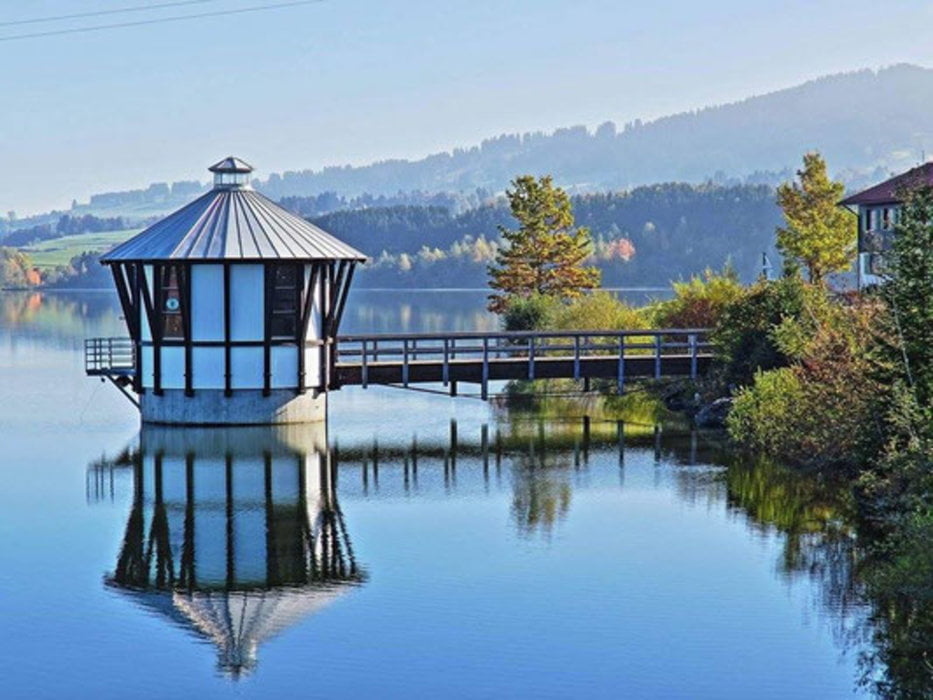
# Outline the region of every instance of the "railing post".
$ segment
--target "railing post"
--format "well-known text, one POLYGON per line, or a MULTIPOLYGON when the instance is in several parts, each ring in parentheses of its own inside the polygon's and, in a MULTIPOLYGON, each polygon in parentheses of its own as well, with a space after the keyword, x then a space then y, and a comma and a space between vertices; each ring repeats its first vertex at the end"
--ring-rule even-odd
POLYGON ((442 377, 443 385, 448 387, 449 381, 449 338, 443 338, 443 352, 442 377))
POLYGON ((406 338, 403 342, 403 355, 402 378, 403 387, 407 387, 409 382, 409 352, 408 341, 406 338))
POLYGON ((529 380, 535 380, 535 336, 531 335, 528 339, 529 365, 528 372, 529 380))
POLYGON ((618 365, 617 388, 618 395, 624 394, 625 368, 625 359, 624 355, 625 351, 625 341, 626 337, 624 333, 619 336, 619 352, 618 365))
POLYGON ((661 377, 661 363, 662 341, 662 336, 658 333, 655 337, 655 378, 658 379, 661 377))
POLYGON ((690 347, 691 363, 691 379, 696 379, 697 375, 697 366, 698 362, 697 353, 697 338, 696 334, 689 334, 688 341, 690 347))
POLYGON ((580 379, 580 335, 574 335, 574 379, 580 379))
POLYGON ((488 336, 483 336, 483 356, 482 373, 481 396, 481 400, 486 400, 488 396, 489 361, 489 357, 488 336))
POLYGON ((361 348, 362 365, 361 372, 361 384, 364 389, 368 387, 368 342, 363 338, 361 348))

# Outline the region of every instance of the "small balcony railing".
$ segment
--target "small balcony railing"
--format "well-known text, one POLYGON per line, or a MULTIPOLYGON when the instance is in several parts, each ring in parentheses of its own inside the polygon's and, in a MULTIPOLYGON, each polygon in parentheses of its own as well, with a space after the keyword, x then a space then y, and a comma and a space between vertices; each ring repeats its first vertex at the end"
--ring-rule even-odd
POLYGON ((120 337, 116 338, 91 338, 85 340, 85 370, 87 375, 94 376, 132 376, 135 371, 135 348, 131 338, 120 337))

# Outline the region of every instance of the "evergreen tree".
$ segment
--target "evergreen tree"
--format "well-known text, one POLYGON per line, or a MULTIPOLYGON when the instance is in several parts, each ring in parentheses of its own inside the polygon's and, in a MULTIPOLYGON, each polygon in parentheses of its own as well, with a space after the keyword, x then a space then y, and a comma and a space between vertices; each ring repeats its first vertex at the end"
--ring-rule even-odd
POLYGON ((562 189, 554 186, 550 176, 537 178, 526 174, 514 180, 507 194, 512 215, 519 223, 519 229, 498 228, 506 244, 497 254, 495 264, 488 267, 490 287, 498 293, 490 295, 489 310, 503 314, 511 300, 540 296, 563 300, 580 296, 584 291, 598 287, 601 274, 596 267, 583 265, 591 251, 592 240, 588 229, 575 226, 570 199, 562 189))
POLYGON ((889 278, 884 287, 884 296, 890 307, 893 336, 899 347, 894 358, 903 368, 908 383, 912 388, 919 408, 929 412, 933 406, 933 188, 924 186, 909 192, 899 213, 888 263, 889 278))
POLYGON ((837 205, 844 192, 844 184, 829 180, 825 160, 816 152, 803 155, 804 167, 796 173, 800 181, 785 183, 778 188, 777 198, 787 225, 777 229, 777 246, 784 256, 794 259, 807 269, 810 281, 816 284, 823 284, 827 274, 844 270, 850 265, 855 249, 857 224, 854 216, 837 205))

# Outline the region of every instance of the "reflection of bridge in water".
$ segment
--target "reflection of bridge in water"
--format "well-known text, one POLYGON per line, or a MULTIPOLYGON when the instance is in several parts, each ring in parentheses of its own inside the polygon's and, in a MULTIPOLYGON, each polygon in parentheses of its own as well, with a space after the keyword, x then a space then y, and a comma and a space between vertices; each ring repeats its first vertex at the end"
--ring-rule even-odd
POLYGON ((595 452, 611 465, 616 460, 623 476, 627 450, 639 451, 641 460, 653 453, 654 462, 687 465, 709 462, 710 448, 694 432, 674 431, 619 421, 584 418, 577 420, 513 420, 503 423, 463 426, 452 420, 446 435, 389 443, 376 440, 326 446, 324 425, 251 428, 143 428, 138 449, 89 465, 89 498, 114 498, 114 473, 132 473, 132 503, 117 561, 105 583, 144 609, 154 612, 217 648, 219 669, 235 678, 255 667, 258 645, 329 604, 367 578, 356 560, 337 496, 338 481, 348 498, 408 493, 462 495, 496 488, 512 491, 511 514, 520 535, 547 534, 569 513, 574 475, 586 473, 595 452))
POLYGON ((133 502, 117 564, 105 582, 137 603, 217 646, 219 668, 235 677, 254 667, 259 644, 335 600, 366 577, 357 564, 336 497, 333 468, 328 459, 322 427, 291 429, 252 428, 224 429, 146 429, 141 433, 139 454, 130 461, 133 471, 133 502))

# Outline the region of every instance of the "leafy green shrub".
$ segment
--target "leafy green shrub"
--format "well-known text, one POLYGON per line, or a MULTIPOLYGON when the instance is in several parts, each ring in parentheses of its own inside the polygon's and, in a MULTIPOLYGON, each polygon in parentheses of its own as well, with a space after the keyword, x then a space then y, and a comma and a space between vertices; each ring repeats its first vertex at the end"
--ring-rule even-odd
POLYGON ((836 309, 831 316, 833 322, 822 324, 801 347, 801 356, 790 366, 756 373, 753 385, 740 389, 727 422, 731 436, 746 446, 771 456, 809 465, 828 465, 861 466, 878 455, 888 430, 885 415, 892 404, 892 395, 889 387, 877 381, 869 353, 871 338, 868 329, 873 321, 873 311, 867 308, 836 309))
POLYGON ((604 291, 597 291, 556 307, 551 326, 553 330, 615 330, 642 329, 648 327, 648 321, 643 310, 634 308, 621 301, 611 293, 604 291))
POLYGON ((767 371, 759 371, 755 376, 753 385, 739 390, 727 419, 727 426, 730 436, 744 446, 771 455, 778 455, 798 438, 796 424, 804 396, 804 391, 801 381, 792 368, 786 367, 767 371))
MULTIPOLYGON (((815 332, 821 318, 825 316, 830 302, 821 288, 806 283, 798 275, 771 281, 759 281, 724 309, 712 337, 725 381, 739 386, 750 384, 758 371, 787 366, 793 358, 787 354, 788 345, 782 346, 777 329, 785 324, 795 323, 801 326, 794 331, 809 336, 815 332)), ((788 338, 791 332, 788 325, 783 332, 788 338)))
POLYGON ((555 314, 560 306, 560 302, 551 297, 535 294, 528 297, 516 297, 509 300, 503 315, 503 326, 506 331, 519 331, 542 330, 552 327, 555 314))
POLYGON ((717 325, 725 309, 744 295, 744 290, 734 269, 727 266, 719 274, 708 268, 700 275, 695 275, 687 282, 673 282, 674 298, 659 303, 653 308, 654 322, 658 328, 712 328, 717 325))

